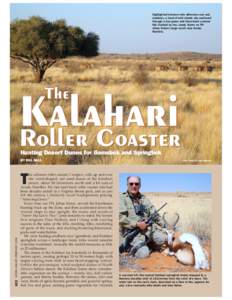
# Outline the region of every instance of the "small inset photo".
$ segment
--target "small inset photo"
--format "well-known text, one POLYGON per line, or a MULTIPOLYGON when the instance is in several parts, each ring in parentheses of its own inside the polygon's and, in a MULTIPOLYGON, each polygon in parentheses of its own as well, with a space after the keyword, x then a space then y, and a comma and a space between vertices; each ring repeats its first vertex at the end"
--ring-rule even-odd
POLYGON ((211 185, 212 177, 210 173, 120 173, 120 182, 119 219, 119 268, 120 272, 182 272, 211 271, 211 225, 212 203, 211 185))

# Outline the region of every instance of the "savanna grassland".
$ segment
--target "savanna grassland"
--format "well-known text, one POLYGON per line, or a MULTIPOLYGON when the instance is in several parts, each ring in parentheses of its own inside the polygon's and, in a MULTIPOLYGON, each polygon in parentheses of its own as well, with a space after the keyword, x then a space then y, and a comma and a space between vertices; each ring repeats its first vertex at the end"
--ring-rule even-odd
MULTIPOLYGON (((64 128, 65 134, 86 134, 88 138, 88 147, 65 147, 71 151, 87 149, 92 151, 97 150, 161 150, 161 155, 150 156, 146 155, 137 156, 133 155, 70 155, 66 156, 58 155, 50 155, 44 156, 36 163, 51 164, 117 164, 184 163, 221 163, 221 57, 216 55, 195 55, 191 53, 181 53, 173 55, 172 53, 164 55, 102 55, 92 58, 71 57, 60 60, 46 72, 44 79, 41 83, 34 83, 33 73, 29 65, 12 59, 11 64, 11 162, 15 164, 20 163, 20 150, 45 149, 38 146, 32 147, 20 147, 20 130, 22 126, 22 96, 31 95, 35 102, 40 95, 44 95, 46 87, 57 87, 61 90, 66 90, 79 95, 79 114, 83 119, 90 105, 95 105, 99 113, 100 119, 104 120, 104 94, 111 93, 113 97, 113 106, 124 106, 124 115, 127 116, 132 105, 139 105, 141 114, 145 116, 148 105, 161 105, 168 111, 170 95, 175 94, 177 98, 177 127, 139 127, 134 124, 128 127, 115 126, 111 128, 115 135, 123 134, 127 136, 145 134, 179 134, 181 147, 162 147, 158 146, 152 147, 148 145, 144 147, 134 146, 119 147, 114 145, 109 148, 100 147, 96 141, 96 133, 105 126, 96 127, 90 124, 84 128, 68 126, 64 128)), ((66 117, 70 115, 70 104, 65 100, 55 100, 43 102, 41 109, 47 118, 51 118, 54 107, 59 104, 63 106, 66 117)), ((34 121, 33 128, 39 134, 49 134, 50 127, 40 127, 34 121)), ((65 150, 61 147, 46 147, 46 150, 65 150)), ((28 158, 37 156, 27 155, 28 158)))

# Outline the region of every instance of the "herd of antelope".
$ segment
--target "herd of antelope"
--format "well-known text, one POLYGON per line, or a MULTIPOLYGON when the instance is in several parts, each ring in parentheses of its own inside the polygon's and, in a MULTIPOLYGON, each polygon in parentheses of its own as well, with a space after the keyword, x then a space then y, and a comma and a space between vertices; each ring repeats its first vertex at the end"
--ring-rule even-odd
MULTIPOLYGON (((146 66, 149 66, 149 69, 153 71, 189 71, 206 72, 210 72, 217 71, 221 70, 221 63, 216 61, 210 60, 196 62, 188 61, 177 61, 172 60, 168 61, 152 61, 150 67, 149 64, 151 63, 140 63, 138 66, 142 68, 146 69, 146 66)), ((83 62, 79 64, 78 68, 83 71, 87 69, 91 69, 98 68, 98 63, 88 62, 83 62)))
POLYGON ((200 72, 212 72, 215 70, 220 70, 222 66, 212 63, 211 59, 202 63, 192 64, 176 61, 174 62, 160 63, 155 66, 154 65, 154 70, 163 71, 175 70, 176 71, 188 71, 190 70, 200 72))

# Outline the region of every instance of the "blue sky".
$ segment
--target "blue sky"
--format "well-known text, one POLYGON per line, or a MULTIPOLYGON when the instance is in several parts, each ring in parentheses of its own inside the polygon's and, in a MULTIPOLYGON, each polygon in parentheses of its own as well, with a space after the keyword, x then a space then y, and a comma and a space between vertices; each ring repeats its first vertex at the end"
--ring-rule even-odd
POLYGON ((120 192, 124 192, 127 188, 126 184, 126 180, 128 176, 140 176, 142 184, 141 192, 175 192, 179 191, 186 192, 211 192, 211 173, 120 173, 120 192))
POLYGON ((87 32, 92 31, 96 32, 100 37, 100 52, 105 53, 154 53, 178 51, 188 51, 214 53, 221 53, 221 4, 136 4, 117 4, 113 3, 109 4, 89 4, 71 3, 61 4, 36 3, 32 4, 28 3, 20 4, 11 4, 11 20, 16 19, 24 19, 34 15, 40 16, 48 20, 53 21, 57 19, 65 19, 68 25, 79 26, 87 32), (152 14, 157 12, 174 13, 211 13, 212 17, 212 21, 210 25, 205 25, 204 29, 200 31, 192 31, 166 32, 163 34, 158 34, 152 33, 152 14))

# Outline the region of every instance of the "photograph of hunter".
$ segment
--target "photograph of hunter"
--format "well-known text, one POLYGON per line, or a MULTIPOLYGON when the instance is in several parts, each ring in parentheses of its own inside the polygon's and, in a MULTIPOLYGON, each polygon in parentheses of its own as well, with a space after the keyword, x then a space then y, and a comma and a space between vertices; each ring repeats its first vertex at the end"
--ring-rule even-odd
POLYGON ((127 176, 127 191, 120 194, 119 221, 120 240, 119 245, 119 253, 121 254, 125 253, 129 256, 138 259, 147 258, 153 252, 159 252, 165 256, 174 256, 178 262, 184 265, 194 266, 195 269, 209 270, 208 254, 202 246, 198 237, 192 233, 176 231, 176 226, 181 216, 177 213, 174 214, 174 221, 170 222, 167 218, 168 213, 164 212, 161 217, 160 212, 167 204, 167 202, 164 203, 157 209, 145 195, 140 193, 141 183, 141 178, 138 176, 127 176))

